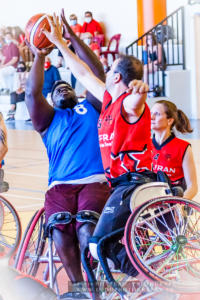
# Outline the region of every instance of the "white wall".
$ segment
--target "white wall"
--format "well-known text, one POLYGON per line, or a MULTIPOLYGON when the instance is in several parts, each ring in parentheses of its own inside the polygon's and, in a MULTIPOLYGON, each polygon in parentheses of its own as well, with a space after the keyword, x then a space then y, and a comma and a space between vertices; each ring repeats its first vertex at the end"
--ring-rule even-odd
POLYGON ((189 0, 167 0, 167 12, 168 16, 170 14, 177 9, 182 6, 186 5, 188 1, 189 0))
POLYGON ((62 7, 65 8, 66 16, 67 18, 72 13, 76 13, 82 25, 83 21, 84 12, 88 10, 92 11, 95 19, 105 24, 106 32, 109 39, 113 34, 122 33, 121 44, 122 47, 126 47, 130 43, 137 38, 137 0, 123 0, 125 1, 105 0, 98 1, 90 0, 74 0, 70 1, 62 0, 34 0, 30 1, 24 0, 20 0, 16 1, 12 0, 6 0, 1 7, 0 14, 0 26, 4 25, 7 26, 15 26, 19 25, 23 30, 29 18, 33 15, 39 13, 47 13, 52 14, 54 11, 60 13, 62 7))
MULTIPOLYGON (((200 60, 199 56, 200 50, 200 40, 199 36, 200 30, 200 4, 192 5, 187 5, 188 0, 167 0, 167 13, 169 14, 181 6, 185 6, 185 48, 186 68, 190 73, 190 95, 187 100, 186 106, 190 105, 190 112, 189 116, 193 119, 200 119, 200 60)), ((188 82, 185 83, 188 84, 188 82)))

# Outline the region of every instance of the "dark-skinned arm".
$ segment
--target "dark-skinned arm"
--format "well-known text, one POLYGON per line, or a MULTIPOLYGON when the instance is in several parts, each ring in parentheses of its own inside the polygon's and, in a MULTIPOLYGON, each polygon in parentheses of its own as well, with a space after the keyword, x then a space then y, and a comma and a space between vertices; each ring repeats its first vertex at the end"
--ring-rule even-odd
MULTIPOLYGON (((75 50, 76 53, 79 57, 82 60, 86 63, 97 77, 104 82, 105 82, 105 75, 104 70, 102 64, 96 55, 79 37, 74 33, 66 20, 64 12, 64 9, 62 9, 61 17, 63 22, 64 34, 64 38, 69 39, 70 39, 72 45, 75 50)), ((89 92, 87 91, 86 97, 89 102, 100 112, 101 110, 102 103, 89 92)))
POLYGON ((49 52, 49 50, 39 50, 36 48, 29 45, 29 47, 35 56, 33 64, 26 83, 25 97, 25 101, 35 130, 42 134, 49 126, 53 118, 54 114, 54 110, 52 106, 50 106, 42 94, 42 90, 44 81, 44 67, 45 57, 49 52))

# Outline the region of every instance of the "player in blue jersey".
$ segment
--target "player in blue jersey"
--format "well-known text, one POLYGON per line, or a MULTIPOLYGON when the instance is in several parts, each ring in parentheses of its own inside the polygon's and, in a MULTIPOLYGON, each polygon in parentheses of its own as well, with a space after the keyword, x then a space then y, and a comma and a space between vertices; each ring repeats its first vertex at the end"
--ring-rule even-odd
MULTIPOLYGON (((41 135, 46 148, 49 161, 49 187, 45 197, 45 210, 46 222, 53 213, 64 211, 68 211, 75 215, 78 211, 85 210, 92 210, 100 214, 109 195, 109 189, 107 185, 102 164, 98 140, 97 121, 99 116, 100 102, 89 93, 83 102, 78 104, 76 94, 69 84, 64 81, 59 81, 54 84, 52 91, 52 100, 54 107, 50 106, 43 96, 42 91, 44 79, 44 68, 45 56, 49 52, 46 50, 41 50, 31 47, 35 57, 29 76, 26 87, 26 102, 34 127, 41 135)), ((53 237, 57 251, 60 257, 66 271, 75 289, 83 280, 81 269, 80 252, 87 246, 89 237, 93 234, 94 225, 90 223, 81 223, 77 221, 66 225, 57 227, 53 233, 53 237)), ((70 30, 64 36, 70 39, 72 44, 76 52, 91 68, 100 79, 104 81, 104 72, 101 63, 96 62, 95 54, 70 30)), ((73 292, 65 294, 65 298, 87 298, 81 293, 73 292)))

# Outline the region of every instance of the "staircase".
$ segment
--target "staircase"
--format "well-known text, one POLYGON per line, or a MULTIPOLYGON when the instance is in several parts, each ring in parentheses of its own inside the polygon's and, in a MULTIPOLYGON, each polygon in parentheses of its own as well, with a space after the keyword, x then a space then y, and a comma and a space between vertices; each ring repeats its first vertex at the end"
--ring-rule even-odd
POLYGON ((168 71, 175 70, 185 70, 185 47, 184 24, 184 7, 181 7, 175 11, 135 41, 126 47, 126 54, 135 56, 142 61, 144 65, 146 64, 145 69, 147 73, 145 77, 147 82, 154 97, 161 96, 166 96, 166 76, 168 71), (156 38, 154 49, 160 47, 161 44, 162 50, 162 59, 157 66, 156 71, 152 60, 147 63, 149 52, 153 52, 153 46, 146 45, 146 40, 148 35, 153 33, 156 38), (145 53, 147 55, 145 58, 145 53))

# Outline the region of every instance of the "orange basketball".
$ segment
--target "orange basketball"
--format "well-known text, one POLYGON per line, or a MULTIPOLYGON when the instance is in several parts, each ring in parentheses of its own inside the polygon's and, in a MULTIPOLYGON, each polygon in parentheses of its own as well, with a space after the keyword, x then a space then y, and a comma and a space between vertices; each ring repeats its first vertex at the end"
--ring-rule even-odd
POLYGON ((47 38, 44 33, 41 32, 41 29, 45 29, 44 28, 49 31, 50 31, 50 26, 46 14, 38 14, 31 17, 31 18, 28 22, 25 28, 25 35, 28 42, 32 45, 33 45, 39 49, 47 48, 48 47, 52 44, 47 38))

